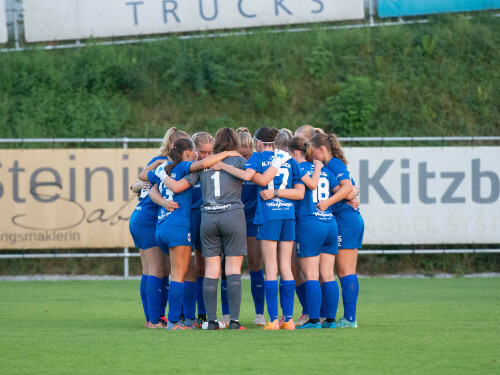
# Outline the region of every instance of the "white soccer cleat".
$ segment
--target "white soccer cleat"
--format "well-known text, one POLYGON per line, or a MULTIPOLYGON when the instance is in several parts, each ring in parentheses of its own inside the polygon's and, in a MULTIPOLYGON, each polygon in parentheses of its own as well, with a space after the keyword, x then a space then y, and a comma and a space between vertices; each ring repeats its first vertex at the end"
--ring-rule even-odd
POLYGON ((222 315, 221 322, 224 322, 228 327, 230 320, 230 314, 224 314, 226 315, 222 315))
POLYGON ((309 321, 309 315, 307 314, 302 314, 302 315, 296 323, 295 321, 295 326, 298 327, 302 326, 303 325, 309 321))
POLYGON ((264 315, 262 314, 256 314, 254 321, 254 324, 258 326, 264 326, 266 325, 266 321, 264 315))
MULTIPOLYGON (((220 329, 224 329, 228 327, 228 324, 222 321, 218 321, 218 324, 220 329)), ((208 326, 208 321, 206 321, 202 323, 202 330, 207 330, 208 326)))

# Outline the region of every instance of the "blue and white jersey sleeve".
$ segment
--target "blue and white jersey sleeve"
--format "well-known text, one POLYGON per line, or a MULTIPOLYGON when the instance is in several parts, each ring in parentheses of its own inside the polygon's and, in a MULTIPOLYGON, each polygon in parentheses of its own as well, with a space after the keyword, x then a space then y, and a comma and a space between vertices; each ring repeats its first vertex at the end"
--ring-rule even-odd
POLYGON ((352 184, 355 185, 355 183, 347 167, 342 160, 335 158, 331 159, 327 165, 328 169, 330 169, 334 174, 336 178, 339 182, 345 180, 351 180, 352 184))
POLYGON ((254 152, 252 155, 244 165, 244 169, 250 169, 254 170, 258 173, 262 173, 262 158, 261 153, 254 152))
POLYGON ((300 168, 299 164, 293 159, 290 159, 290 161, 292 172, 293 179, 292 180, 292 186, 299 183, 303 184, 302 180, 301 179, 307 174, 308 174, 307 170, 300 168))

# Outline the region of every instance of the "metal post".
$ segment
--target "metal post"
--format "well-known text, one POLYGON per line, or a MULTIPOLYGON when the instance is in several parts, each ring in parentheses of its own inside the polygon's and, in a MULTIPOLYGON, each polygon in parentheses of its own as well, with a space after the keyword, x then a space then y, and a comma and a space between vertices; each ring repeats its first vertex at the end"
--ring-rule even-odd
POLYGON ((17 15, 17 11, 15 8, 15 4, 14 7, 12 10, 13 12, 14 22, 13 26, 14 26, 15 47, 18 51, 20 49, 19 40, 18 24, 17 15))
MULTIPOLYGON (((129 276, 129 249, 128 247, 124 247, 123 251, 124 255, 123 266, 123 276, 126 278, 130 277, 129 276)), ((128 147, 128 138, 124 136, 123 141, 122 148, 125 149, 129 148, 128 147)))
POLYGON ((369 10, 369 14, 370 26, 374 26, 374 10, 373 1, 375 0, 368 0, 369 10))

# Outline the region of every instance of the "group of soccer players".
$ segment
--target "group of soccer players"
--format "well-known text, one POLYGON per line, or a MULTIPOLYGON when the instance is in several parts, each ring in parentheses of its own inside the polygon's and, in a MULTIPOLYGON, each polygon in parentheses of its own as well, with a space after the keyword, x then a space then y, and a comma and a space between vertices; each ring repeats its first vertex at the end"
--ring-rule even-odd
POLYGON ((191 136, 175 127, 168 130, 157 156, 151 159, 131 188, 139 195, 139 202, 130 218, 130 229, 135 245, 140 251, 143 268, 140 290, 147 328, 177 330, 203 328, 209 330, 224 328, 244 330, 239 320, 242 293, 241 270, 244 255, 248 255, 252 295, 255 307, 255 324, 266 330, 336 328, 357 327, 356 308, 359 287, 356 271, 357 256, 362 244, 364 224, 358 209, 358 190, 346 166, 347 162, 337 137, 305 124, 292 134, 289 130, 261 127, 252 136, 246 128, 220 128, 214 137, 204 132, 191 136), (345 315, 336 321, 339 293, 335 272, 340 280, 345 315), (295 292, 302 306, 302 316, 294 323, 293 314, 295 292), (221 277, 222 320, 217 320, 217 296, 221 277), (264 316, 265 304, 269 315, 267 322, 264 316), (195 253, 194 262, 191 256, 193 249, 195 253))

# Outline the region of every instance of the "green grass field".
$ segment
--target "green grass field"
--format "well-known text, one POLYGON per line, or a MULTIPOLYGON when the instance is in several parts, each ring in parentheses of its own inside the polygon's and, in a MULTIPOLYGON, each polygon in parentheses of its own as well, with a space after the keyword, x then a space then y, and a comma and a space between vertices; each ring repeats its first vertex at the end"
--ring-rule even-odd
MULTIPOLYGON (((389 279, 371 278, 360 280, 360 297, 358 305, 358 329, 299 331, 263 331, 253 327, 253 304, 251 300, 249 281, 245 280, 241 322, 250 329, 246 331, 184 331, 148 330, 143 328, 144 320, 138 292, 140 281, 36 282, 0 282, 0 374, 101 374, 105 373, 156 374, 203 374, 207 373, 230 374, 248 373, 257 374, 371 374, 378 373, 473 374, 500 373, 500 279, 389 279)), ((341 303, 338 316, 342 314, 341 303)), ((296 316, 299 309, 296 301, 296 316)))

